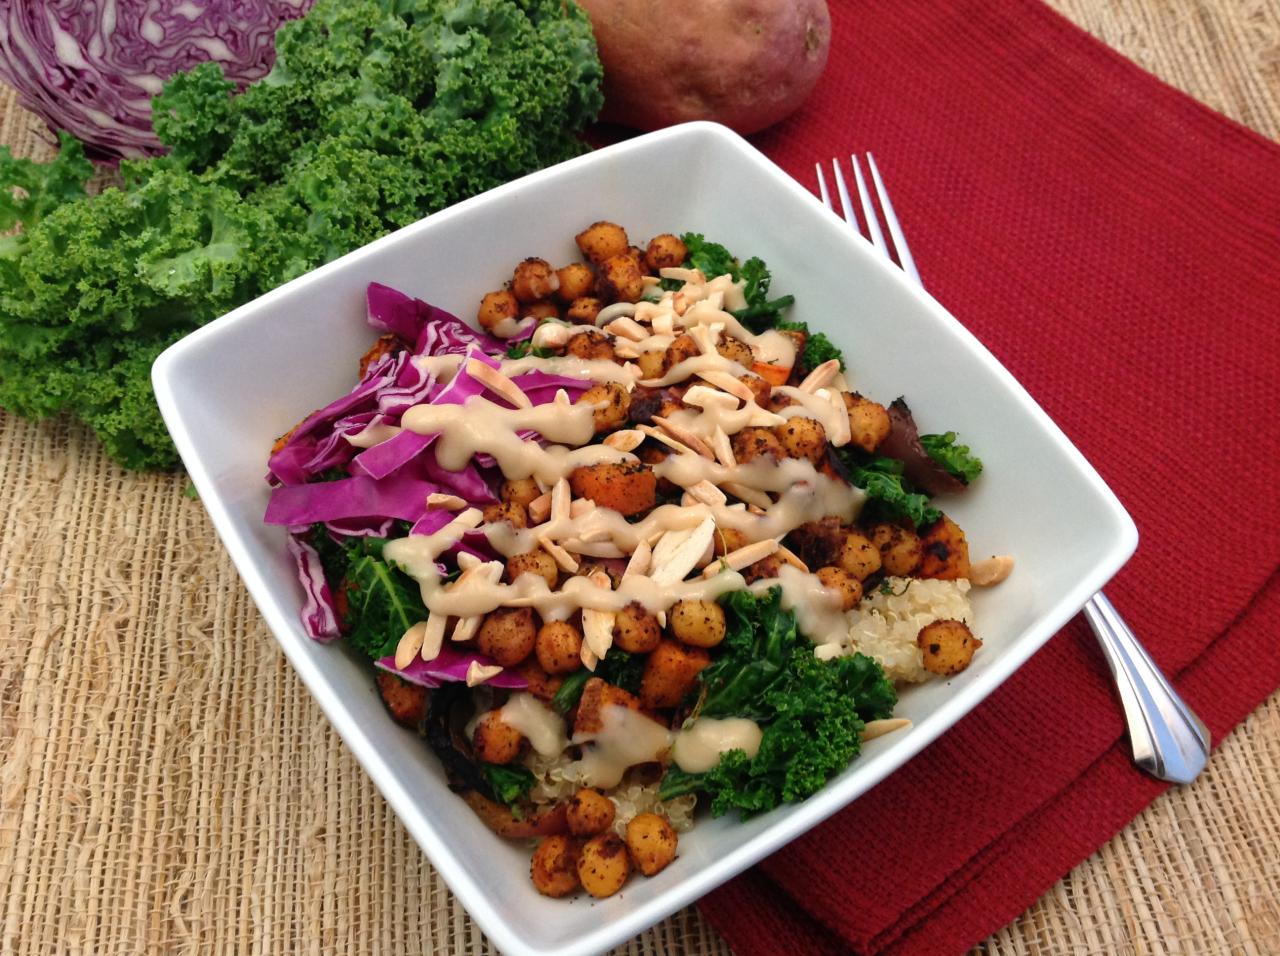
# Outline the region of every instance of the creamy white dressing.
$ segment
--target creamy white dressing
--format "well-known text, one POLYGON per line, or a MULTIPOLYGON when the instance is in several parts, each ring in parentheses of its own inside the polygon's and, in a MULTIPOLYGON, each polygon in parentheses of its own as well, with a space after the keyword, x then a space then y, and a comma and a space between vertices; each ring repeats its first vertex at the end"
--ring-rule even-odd
POLYGON ((543 756, 557 756, 569 744, 564 732, 564 719, 528 692, 514 693, 498 713, 501 720, 518 731, 529 740, 534 751, 543 756))
POLYGON ((704 773, 715 767, 723 753, 736 749, 742 749, 748 758, 753 758, 757 755, 762 738, 762 730, 754 721, 744 718, 730 718, 722 719, 699 717, 689 726, 678 732, 675 736, 671 754, 673 760, 680 769, 688 773, 704 773))
POLYGON ((353 446, 361 448, 370 448, 389 440, 394 437, 402 431, 400 427, 381 422, 372 422, 357 433, 344 435, 345 439, 353 446))
POLYGON ((588 786, 611 788, 618 784, 628 769, 639 764, 660 760, 671 745, 672 735, 666 728, 641 713, 612 703, 601 708, 601 729, 594 734, 575 736, 572 742, 583 745, 581 758, 570 765, 566 773, 580 779, 588 786))

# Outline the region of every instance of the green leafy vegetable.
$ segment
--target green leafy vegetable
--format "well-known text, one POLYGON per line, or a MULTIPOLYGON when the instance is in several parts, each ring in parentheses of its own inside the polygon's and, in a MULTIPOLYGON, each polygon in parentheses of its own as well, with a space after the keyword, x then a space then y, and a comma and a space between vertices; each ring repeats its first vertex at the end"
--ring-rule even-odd
POLYGON ((528 339, 514 344, 507 349, 506 354, 508 358, 517 359, 532 356, 536 358, 550 358, 556 354, 554 350, 546 347, 533 347, 528 339))
POLYGON ((568 675, 553 697, 551 702, 553 707, 559 714, 564 715, 574 708, 580 699, 586 683, 593 675, 591 671, 584 668, 568 675))
POLYGON ((90 426, 114 459, 131 468, 169 467, 178 459, 151 396, 150 365, 165 347, 198 326, 295 276, 462 198, 583 151, 577 133, 595 117, 601 103, 601 70, 589 22, 577 5, 544 0, 319 0, 307 17, 282 25, 276 36, 277 62, 272 72, 237 96, 213 62, 172 78, 154 104, 153 127, 171 154, 121 165, 124 185, 85 199, 83 184, 93 170, 78 143, 64 136, 59 158, 42 166, 0 153, 0 230, 22 224, 22 232, 0 239, 0 407, 36 419, 69 412, 90 426))
POLYGON ((724 246, 706 239, 703 235, 696 233, 686 233, 681 237, 688 251, 684 267, 698 269, 709 279, 725 274, 730 274, 736 281, 739 277, 739 262, 724 246))
POLYGON ((345 576, 346 591, 351 629, 345 638, 350 645, 375 660, 393 653, 398 642, 408 628, 427 617, 427 611, 422 602, 418 584, 395 567, 371 553, 353 554, 345 576))
POLYGON ((611 648, 606 657, 597 664, 595 675, 608 683, 634 694, 638 694, 646 657, 629 653, 616 648, 611 648))
POLYGON ((780 588, 758 598, 745 591, 724 598, 729 625, 725 641, 729 654, 702 672, 710 677, 701 714, 749 716, 763 725, 761 746, 753 759, 740 749, 725 753, 716 767, 704 774, 689 774, 672 767, 663 778, 660 795, 665 799, 695 791, 709 793, 714 816, 737 810, 744 817, 772 809, 781 803, 806 799, 847 766, 859 750, 865 721, 890 716, 897 696, 876 661, 859 654, 819 662, 806 640, 797 634, 793 613, 779 609, 780 588), (711 670, 723 662, 726 666, 716 675, 711 670), (751 658, 752 649, 762 653, 764 658, 751 658), (770 666, 752 668, 762 660, 770 666))
POLYGON ((770 301, 768 296, 772 278, 764 262, 757 257, 752 257, 744 263, 735 278, 744 281, 744 296, 748 304, 742 309, 734 310, 732 314, 750 330, 757 333, 776 326, 780 320, 782 311, 794 304, 794 296, 786 295, 770 301))
POLYGON ((919 435, 921 444, 930 456, 956 478, 967 485, 980 475, 983 469, 982 461, 974 456, 967 445, 958 444, 958 436, 954 431, 941 434, 919 435))
POLYGON ((480 768, 496 799, 512 808, 525 798, 535 783, 535 777, 529 769, 520 765, 499 765, 488 763, 481 763, 480 768))
POLYGON ((904 466, 901 461, 883 456, 870 456, 849 446, 837 450, 837 454, 843 464, 851 482, 866 492, 868 499, 866 506, 872 516, 894 521, 906 519, 921 527, 936 521, 942 513, 931 506, 928 496, 915 491, 903 475, 904 466))
POLYGON ((824 333, 812 333, 805 322, 781 321, 773 326, 780 331, 793 330, 802 332, 805 336, 805 346, 797 360, 802 375, 806 375, 820 364, 832 359, 837 360, 842 371, 846 368, 843 354, 829 339, 824 333))

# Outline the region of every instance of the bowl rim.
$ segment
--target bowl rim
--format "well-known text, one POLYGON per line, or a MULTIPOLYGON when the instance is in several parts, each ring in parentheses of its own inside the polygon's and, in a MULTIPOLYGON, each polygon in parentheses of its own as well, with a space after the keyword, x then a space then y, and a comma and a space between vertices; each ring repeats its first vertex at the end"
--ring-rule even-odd
POLYGON ((714 122, 692 122, 638 136, 530 174, 434 213, 277 287, 200 328, 168 347, 153 363, 152 383, 162 415, 204 507, 271 633, 325 715, 449 887, 483 931, 503 953, 580 955, 621 943, 723 883, 834 814, 907 762, 986 698, 1048 640, 1113 576, 1137 548, 1137 528, 1117 498, 1065 435, 1018 382, 961 323, 892 264, 876 255, 879 267, 925 309, 951 324, 987 359, 991 371, 1017 397, 1042 431, 1073 461, 1088 490, 1107 511, 1115 526, 1103 559, 1042 614, 993 665, 874 759, 878 772, 827 785, 792 812, 642 904, 605 919, 570 944, 541 949, 522 938, 459 860, 451 845, 392 772, 387 755, 382 753, 338 696, 330 692, 322 667, 283 636, 295 630, 237 529, 229 507, 217 488, 211 466, 200 454, 174 386, 184 358, 214 342, 223 331, 262 312, 300 287, 335 272, 357 268, 364 260, 426 229, 435 229, 464 217, 479 206, 500 202, 550 176, 611 162, 621 156, 689 138, 737 151, 796 199, 824 210, 819 200, 736 133, 714 122))

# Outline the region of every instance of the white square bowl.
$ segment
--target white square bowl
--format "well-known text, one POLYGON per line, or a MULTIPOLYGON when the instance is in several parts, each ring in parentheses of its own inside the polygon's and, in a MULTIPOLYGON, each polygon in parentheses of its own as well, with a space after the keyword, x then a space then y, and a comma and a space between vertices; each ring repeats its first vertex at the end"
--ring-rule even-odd
POLYGON ((931 742, 990 693, 1050 637, 1115 573, 1137 546, 1136 528, 1111 491, 1020 385, 958 321, 822 207, 816 199, 737 135, 715 124, 694 123, 650 134, 538 172, 435 214, 280 287, 182 339, 157 359, 152 376, 160 407, 201 499, 276 639, 333 724, 462 903, 498 947, 509 953, 573 956, 616 945, 717 886, 848 804, 931 742), (966 530, 975 554, 1015 553, 1018 567, 1007 583, 974 596, 977 628, 986 644, 969 669, 951 681, 936 681, 904 691, 897 713, 914 721, 910 730, 874 740, 848 769, 813 798, 743 823, 734 818, 704 819, 681 839, 678 860, 653 879, 635 878, 613 899, 565 902, 540 897, 528 880, 528 848, 495 837, 446 786, 443 769, 420 739, 389 721, 375 692, 369 667, 343 648, 312 643, 298 623, 302 596, 285 549, 284 532, 261 523, 269 492, 263 478, 271 442, 300 418, 352 388, 355 362, 373 337, 363 318, 366 284, 379 281, 469 319, 483 293, 501 284, 516 261, 534 254, 558 263, 577 257, 572 236, 597 218, 618 221, 637 239, 663 232, 700 231, 743 256, 760 255, 772 269, 775 293, 796 293, 795 315, 845 349, 854 386, 884 402, 905 392, 923 433, 956 429, 984 460, 986 472, 963 497, 943 505, 966 530))

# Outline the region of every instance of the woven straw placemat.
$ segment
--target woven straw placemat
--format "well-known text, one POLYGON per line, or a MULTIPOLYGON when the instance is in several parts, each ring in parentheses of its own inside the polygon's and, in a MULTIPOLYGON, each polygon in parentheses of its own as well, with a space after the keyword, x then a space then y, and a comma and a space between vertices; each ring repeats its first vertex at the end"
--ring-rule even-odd
MULTIPOLYGON (((146 952, 484 953, 491 950, 325 721, 259 619, 197 501, 184 497, 184 477, 125 474, 109 463, 82 429, 62 424, 38 427, 0 412, 0 953, 136 954, 146 952)), ((981 945, 986 953, 1280 953, 1280 700, 1276 695, 1227 738, 1196 785, 1169 792, 1016 921, 981 945)), ((1159 76, 1271 138, 1280 136, 1280 0, 1052 0, 1066 15, 1159 76)), ((631 942, 623 952, 728 954, 727 948, 690 908, 631 942)), ((42 127, 0 94, 0 139, 21 155, 46 156, 42 127)))

